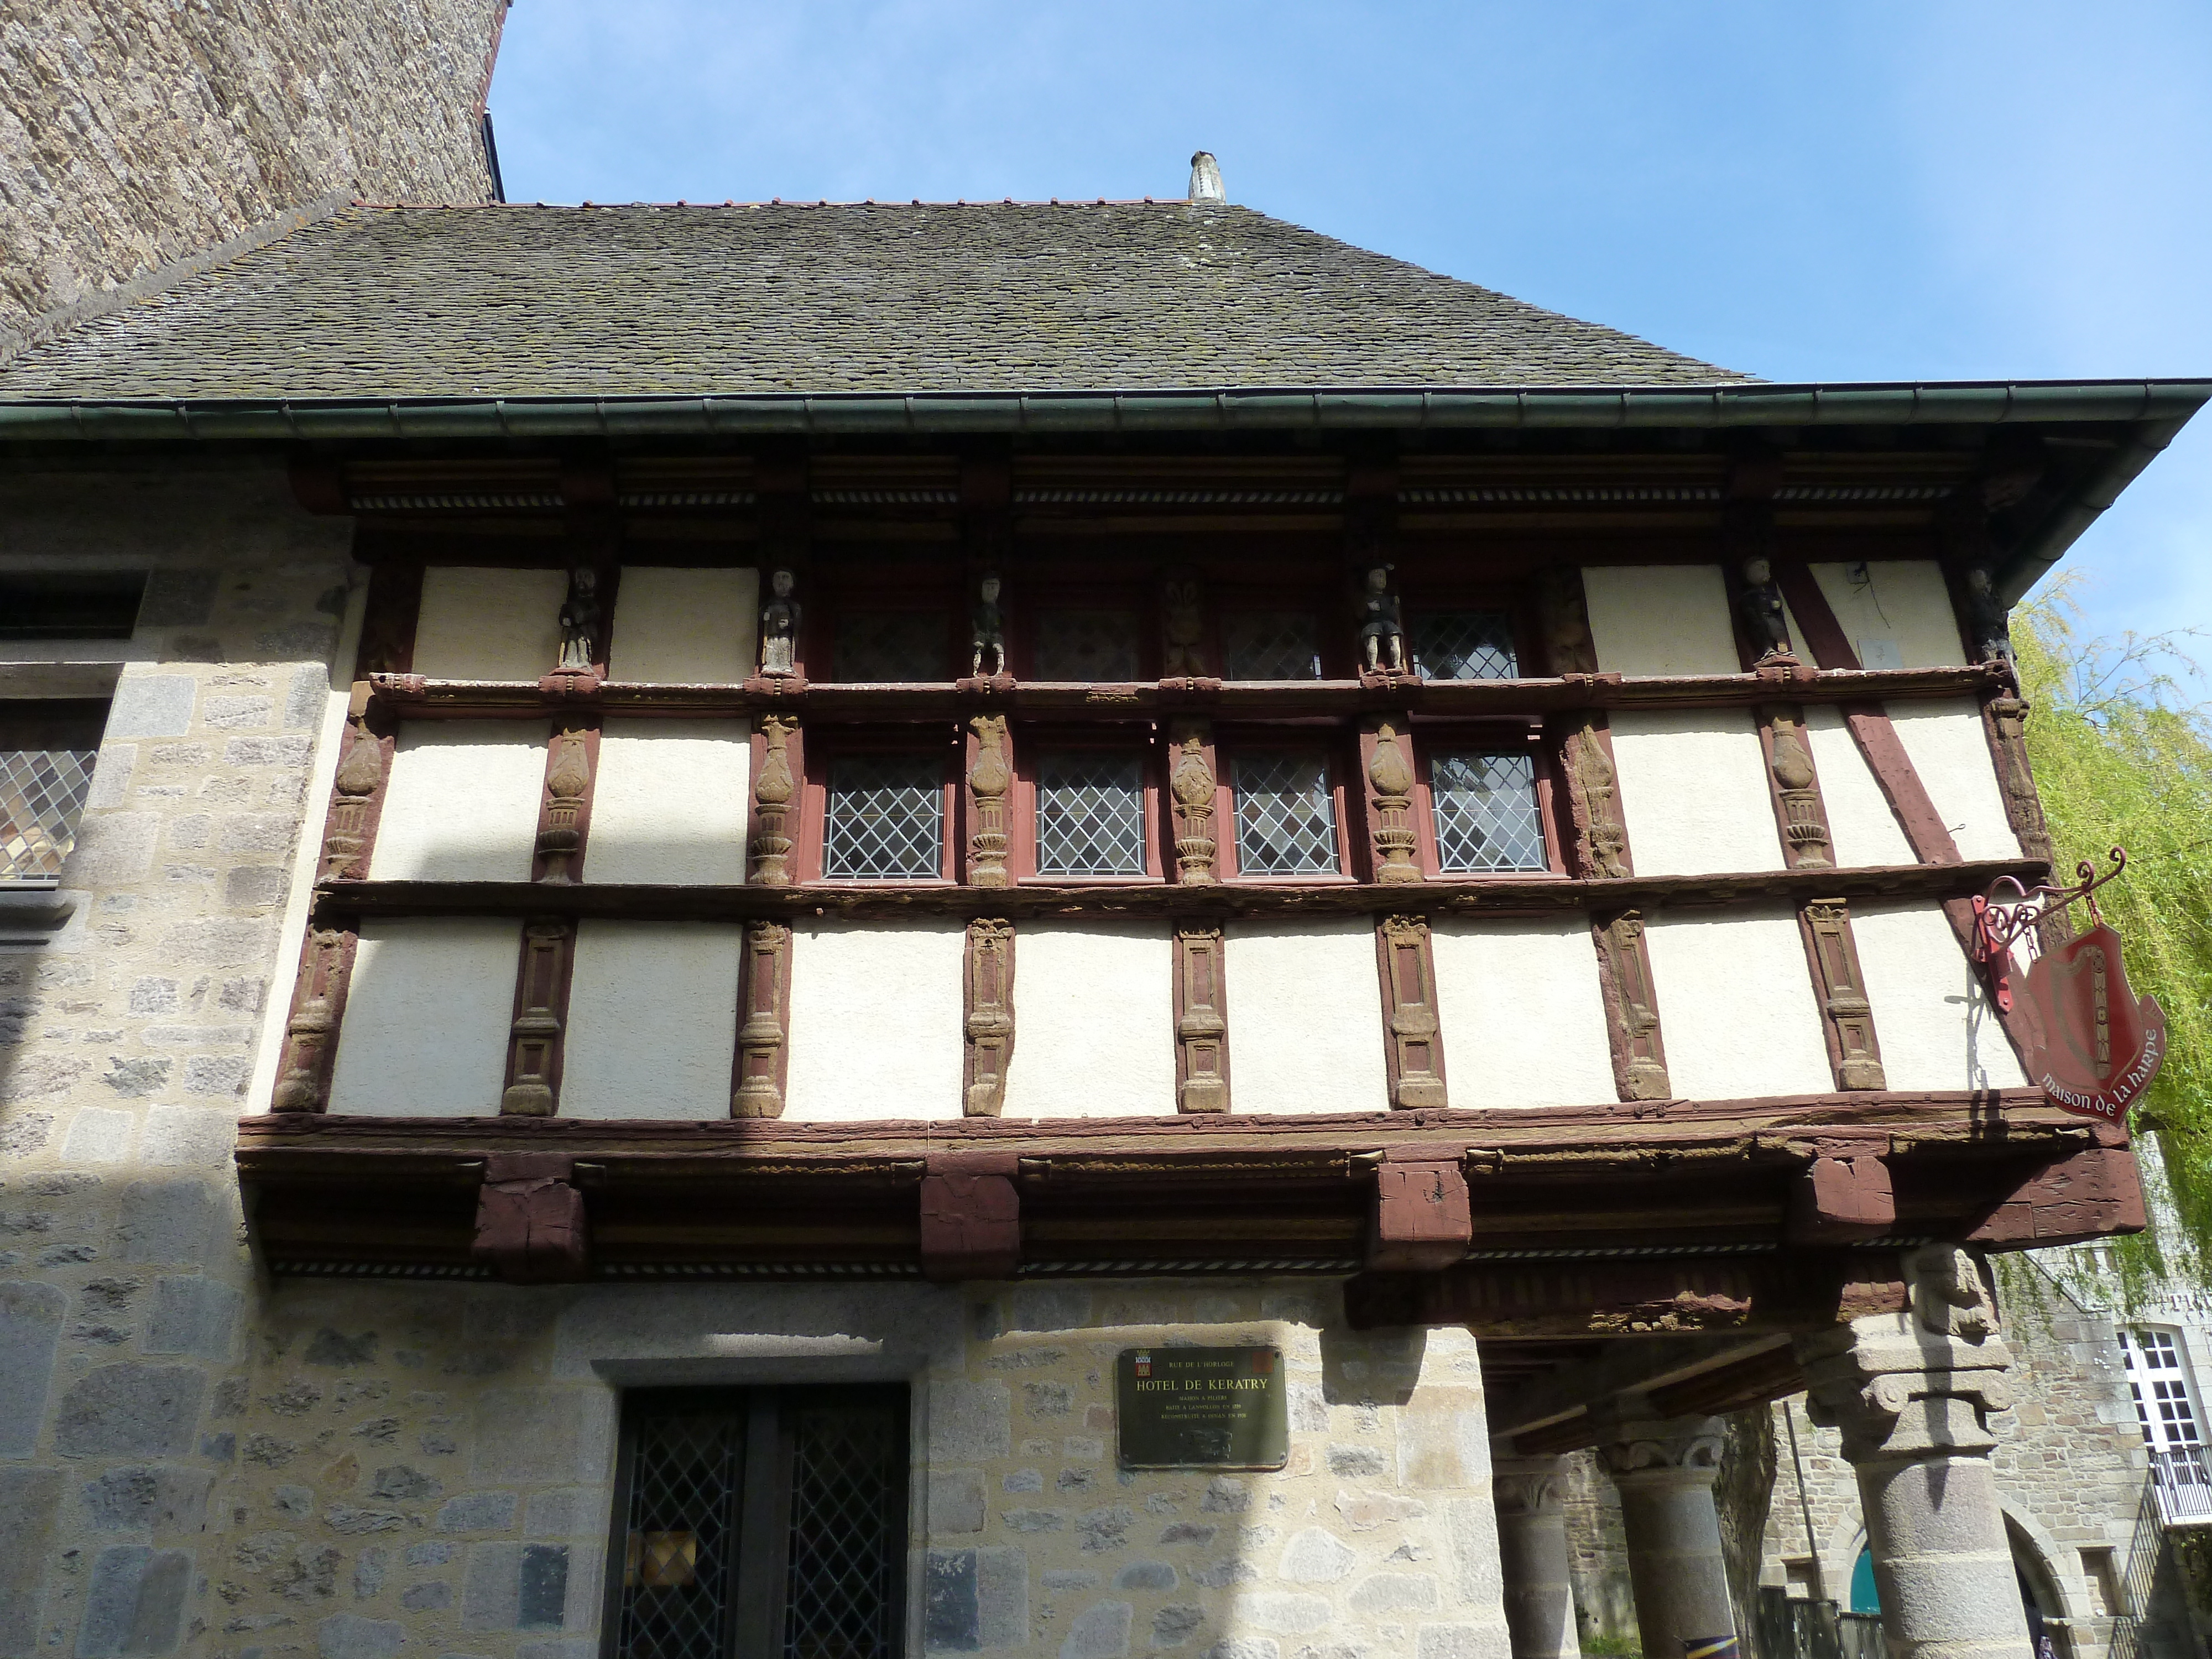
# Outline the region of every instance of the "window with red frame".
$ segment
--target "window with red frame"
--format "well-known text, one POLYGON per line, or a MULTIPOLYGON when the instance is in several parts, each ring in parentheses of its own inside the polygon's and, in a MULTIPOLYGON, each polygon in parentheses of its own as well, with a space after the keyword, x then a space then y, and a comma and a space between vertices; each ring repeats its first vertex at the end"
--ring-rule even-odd
POLYGON ((1255 744, 1231 746, 1223 773, 1229 793, 1236 874, 1244 877, 1340 876, 1346 867, 1341 792, 1329 752, 1323 745, 1255 744))
POLYGON ((1558 869, 1550 773, 1532 732, 1479 727, 1425 731, 1419 748, 1419 812, 1424 862, 1431 873, 1451 875, 1551 872, 1558 869))
POLYGON ((933 881, 950 878, 953 862, 951 840, 952 775, 951 745, 912 741, 902 734, 840 733, 809 748, 809 815, 815 832, 804 862, 820 880, 933 881))

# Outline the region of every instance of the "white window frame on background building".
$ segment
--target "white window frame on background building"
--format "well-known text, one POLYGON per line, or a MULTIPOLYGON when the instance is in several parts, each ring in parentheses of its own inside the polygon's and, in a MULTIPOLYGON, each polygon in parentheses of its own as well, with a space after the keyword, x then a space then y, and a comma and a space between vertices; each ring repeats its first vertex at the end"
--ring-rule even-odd
POLYGON ((2131 1395, 2153 1465, 2154 1479, 2166 1516, 2212 1517, 2212 1474, 2206 1462, 2203 1414, 2182 1332, 2172 1328, 2144 1326, 2122 1328, 2119 1333, 2131 1395))

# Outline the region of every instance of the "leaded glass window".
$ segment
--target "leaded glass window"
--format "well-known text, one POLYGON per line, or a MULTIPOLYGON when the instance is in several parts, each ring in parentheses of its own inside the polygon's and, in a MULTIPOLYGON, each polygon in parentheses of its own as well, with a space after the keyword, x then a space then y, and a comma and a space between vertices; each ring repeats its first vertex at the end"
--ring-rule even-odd
POLYGON ((1452 680, 1518 678, 1519 673, 1511 617, 1503 613, 1475 611, 1444 611, 1415 614, 1411 627, 1414 669, 1424 678, 1452 680))
POLYGON ((1041 611, 1037 616, 1034 668, 1035 678, 1052 681, 1130 682, 1139 678, 1139 620, 1133 611, 1107 609, 1057 609, 1041 611))
POLYGON ((1322 676, 1317 621, 1310 612, 1287 611, 1233 611, 1223 620, 1223 639, 1226 678, 1232 681, 1319 679, 1322 676))
POLYGON ((929 753, 836 756, 830 763, 823 832, 823 874, 830 878, 894 879, 934 878, 942 873, 944 766, 940 758, 929 753))
POLYGON ((1144 792, 1141 758, 1109 753, 1077 751, 1043 755, 1038 763, 1036 793, 1037 869, 1042 875, 1142 875, 1146 873, 1144 792))
POLYGON ((1237 757, 1232 767, 1240 873, 1249 874, 1335 873, 1340 869, 1334 796, 1326 758, 1317 755, 1265 753, 1237 757))
POLYGON ((850 610, 838 615, 834 647, 835 678, 845 682, 894 683, 941 681, 948 678, 946 622, 942 613, 924 610, 850 610))
POLYGON ((1440 870, 1449 874, 1548 868, 1537 799, 1534 761, 1528 754, 1455 752, 1435 754, 1431 762, 1431 792, 1440 870))
POLYGON ((106 704, 90 701, 52 701, 0 705, 0 883, 48 883, 58 879, 75 842, 78 823, 88 797, 106 704))

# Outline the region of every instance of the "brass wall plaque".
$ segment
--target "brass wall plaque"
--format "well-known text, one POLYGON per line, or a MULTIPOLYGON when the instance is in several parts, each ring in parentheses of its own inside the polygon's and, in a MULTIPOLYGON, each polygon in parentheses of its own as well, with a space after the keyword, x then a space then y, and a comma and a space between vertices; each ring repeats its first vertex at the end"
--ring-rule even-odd
POLYGON ((1286 1400, 1279 1352, 1273 1347, 1156 1347, 1123 1350, 1117 1361, 1119 1464, 1132 1468, 1203 1468, 1268 1470, 1284 1468, 1287 1456, 1286 1400))

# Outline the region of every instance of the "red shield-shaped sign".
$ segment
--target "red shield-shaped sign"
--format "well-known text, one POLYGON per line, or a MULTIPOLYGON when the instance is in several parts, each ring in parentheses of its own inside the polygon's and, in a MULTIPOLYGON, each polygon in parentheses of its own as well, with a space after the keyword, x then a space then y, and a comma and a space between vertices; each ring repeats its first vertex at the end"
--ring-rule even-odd
POLYGON ((2118 1122, 2148 1089, 2166 1056, 2166 1030, 2164 1012, 2153 997, 2135 997, 2126 979, 2119 938, 2101 923, 2063 945, 2039 957, 2027 973, 2021 1012, 2027 1038, 2027 1062, 2031 1075, 2052 1103, 2069 1111, 2118 1122))

